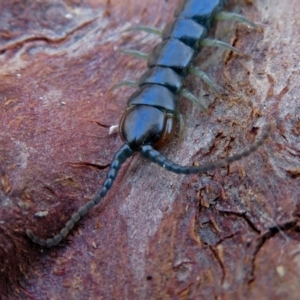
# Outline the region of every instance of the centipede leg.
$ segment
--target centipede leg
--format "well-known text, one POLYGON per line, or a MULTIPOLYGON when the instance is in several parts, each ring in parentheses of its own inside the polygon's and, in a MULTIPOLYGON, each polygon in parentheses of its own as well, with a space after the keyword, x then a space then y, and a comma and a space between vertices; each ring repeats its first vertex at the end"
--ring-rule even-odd
POLYGON ((205 113, 207 110, 207 109, 201 101, 194 95, 189 91, 188 90, 183 88, 182 90, 181 88, 181 95, 189 100, 190 100, 195 104, 199 106, 201 110, 203 110, 205 113))
POLYGON ((237 21, 241 23, 243 23, 253 28, 258 28, 258 26, 252 22, 250 21, 242 15, 236 14, 237 13, 224 12, 221 12, 217 13, 214 19, 217 21, 222 20, 228 20, 237 21))
POLYGON ((245 53, 244 53, 236 48, 230 45, 229 44, 219 40, 207 38, 200 41, 199 46, 204 47, 216 47, 221 48, 226 50, 230 50, 239 54, 245 56, 245 53))
POLYGON ((112 87, 108 90, 111 91, 117 89, 121 87, 127 86, 137 88, 138 86, 138 82, 134 81, 126 80, 128 81, 122 81, 115 84, 111 86, 112 87))
POLYGON ((194 66, 190 66, 188 70, 190 74, 191 73, 194 74, 199 78, 205 82, 219 97, 221 97, 221 93, 218 88, 217 86, 210 78, 206 73, 199 68, 194 66))
POLYGON ((179 113, 178 112, 177 116, 176 116, 179 121, 179 142, 182 143, 183 141, 185 128, 185 124, 183 116, 179 113))
POLYGON ((119 49, 118 51, 125 54, 130 55, 139 59, 148 60, 148 54, 145 53, 137 50, 123 49, 119 49))
POLYGON ((162 30, 158 28, 154 27, 146 26, 132 26, 134 27, 130 27, 125 30, 126 31, 140 31, 145 32, 150 34, 154 34, 160 36, 162 35, 162 30))

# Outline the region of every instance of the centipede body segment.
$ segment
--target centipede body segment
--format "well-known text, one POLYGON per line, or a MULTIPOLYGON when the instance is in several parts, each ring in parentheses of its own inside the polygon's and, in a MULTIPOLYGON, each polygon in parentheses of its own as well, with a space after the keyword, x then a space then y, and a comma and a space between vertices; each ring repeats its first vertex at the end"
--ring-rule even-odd
MULTIPOLYGON (((115 155, 108 171, 106 179, 95 197, 84 205, 73 215, 60 232, 52 238, 42 239, 34 235, 32 231, 27 228, 26 233, 32 241, 42 246, 51 247, 58 244, 69 232, 77 221, 91 209, 98 204, 112 186, 114 181, 121 166, 126 160, 136 152, 140 152, 143 157, 161 166, 169 171, 181 174, 199 173, 220 168, 251 154, 261 145, 269 135, 270 126, 258 141, 246 150, 233 156, 208 164, 197 166, 182 166, 171 161, 158 151, 170 141, 174 135, 177 122, 180 118, 179 108, 179 98, 183 95, 203 108, 203 104, 190 92, 181 87, 187 75, 190 71, 200 77, 215 90, 217 90, 214 84, 205 73, 193 65, 193 61, 203 46, 210 46, 215 45, 239 52, 234 48, 222 42, 208 39, 207 34, 214 20, 226 19, 237 20, 253 26, 253 24, 242 16, 235 14, 220 12, 227 1, 223 0, 187 0, 181 1, 174 14, 175 19, 168 23, 162 31, 148 27, 137 27, 132 30, 142 30, 161 35, 162 41, 154 47, 149 55, 141 54, 140 57, 147 58, 147 69, 137 82, 128 81, 117 84, 116 88, 123 85, 132 85, 138 88, 129 98, 119 126, 120 134, 124 144, 115 155)), ((127 53, 139 56, 135 51, 127 53)))

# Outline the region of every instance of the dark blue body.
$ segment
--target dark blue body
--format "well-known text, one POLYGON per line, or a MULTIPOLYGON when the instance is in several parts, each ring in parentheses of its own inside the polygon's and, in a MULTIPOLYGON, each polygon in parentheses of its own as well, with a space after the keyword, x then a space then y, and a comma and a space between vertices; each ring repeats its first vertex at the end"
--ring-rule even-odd
POLYGON ((143 125, 148 122, 145 126, 151 130, 151 128, 158 134, 164 134, 155 131, 163 126, 155 121, 156 110, 153 116, 148 108, 144 111, 142 106, 150 106, 160 110, 177 120, 178 113, 178 100, 183 82, 193 61, 199 50, 199 43, 205 38, 210 27, 215 14, 223 8, 225 1, 219 0, 185 0, 180 3, 174 14, 175 20, 167 24, 164 29, 162 35, 162 41, 154 47, 148 58, 147 65, 149 69, 142 75, 138 81, 139 89, 131 96, 127 102, 127 110, 130 109, 130 115, 127 116, 127 111, 124 113, 120 127, 121 136, 126 143, 132 148, 136 150, 141 146, 146 144, 145 134, 140 134, 141 130, 141 123, 136 123, 135 110, 143 115, 143 125), (130 133, 126 130, 130 128, 130 133))

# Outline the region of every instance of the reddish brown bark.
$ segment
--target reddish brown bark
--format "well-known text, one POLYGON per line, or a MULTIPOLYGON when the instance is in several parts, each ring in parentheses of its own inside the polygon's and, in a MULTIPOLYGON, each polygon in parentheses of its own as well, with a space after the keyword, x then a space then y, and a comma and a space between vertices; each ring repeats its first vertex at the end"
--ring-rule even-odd
POLYGON ((138 155, 126 164, 104 202, 91 211, 58 247, 44 249, 33 244, 25 235, 25 228, 30 228, 39 236, 48 237, 58 232, 74 211, 94 195, 105 177, 110 160, 122 143, 118 135, 108 135, 108 127, 118 123, 131 89, 124 88, 112 93, 108 91, 112 84, 125 78, 136 79, 145 69, 145 63, 122 54, 115 49, 127 48, 149 51, 158 38, 141 33, 123 33, 128 26, 140 24, 162 27, 170 20, 177 1, 133 1, 29 1, 0 1, 0 174, 1 178, 0 205, 0 299, 263 299, 298 299, 299 257, 299 167, 300 146, 299 69, 300 46, 298 1, 292 0, 287 4, 280 0, 231 2, 227 8, 243 14, 261 26, 264 31, 254 30, 229 22, 220 22, 214 30, 214 36, 229 42, 250 56, 243 57, 216 49, 204 49, 196 61, 223 89, 223 98, 219 99, 199 80, 190 75, 185 86, 201 98, 209 108, 207 116, 187 101, 182 101, 181 110, 186 122, 184 141, 180 144, 176 139, 163 151, 168 157, 185 164, 207 162, 239 152, 257 139, 268 122, 274 123, 271 138, 253 155, 226 168, 200 175, 186 176, 174 175, 144 160, 138 155))

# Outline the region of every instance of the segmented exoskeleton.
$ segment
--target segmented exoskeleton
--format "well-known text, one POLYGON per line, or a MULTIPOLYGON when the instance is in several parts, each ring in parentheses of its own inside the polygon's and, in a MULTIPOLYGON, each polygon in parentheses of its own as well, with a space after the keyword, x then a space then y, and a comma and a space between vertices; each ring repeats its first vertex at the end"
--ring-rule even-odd
POLYGON ((209 29, 213 21, 222 19, 237 20, 254 27, 256 26, 242 16, 231 13, 220 12, 226 0, 187 0, 181 2, 174 14, 175 20, 166 25, 163 31, 148 27, 135 27, 130 30, 140 30, 161 35, 163 41, 155 46, 150 54, 146 55, 136 51, 122 51, 147 59, 148 70, 143 74, 137 82, 127 81, 120 83, 114 86, 133 85, 139 89, 127 100, 127 106, 120 122, 119 128, 124 144, 114 156, 107 175, 102 187, 92 200, 83 205, 71 218, 60 232, 52 238, 45 240, 35 236, 31 230, 27 229, 27 234, 32 241, 43 246, 51 247, 59 243, 73 227, 75 223, 91 209, 98 204, 112 186, 114 181, 121 166, 135 152, 140 152, 142 156, 170 171, 180 174, 200 173, 222 167, 251 154, 261 145, 268 136, 270 129, 270 125, 260 140, 243 152, 221 160, 199 166, 181 166, 169 160, 157 150, 166 145, 174 135, 176 123, 179 118, 178 104, 181 95, 200 105, 204 109, 204 107, 198 99, 188 91, 182 88, 183 81, 190 71, 200 77, 217 92, 217 88, 204 72, 191 64, 202 46, 215 46, 224 47, 239 52, 238 50, 222 42, 206 38, 209 29))

